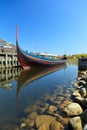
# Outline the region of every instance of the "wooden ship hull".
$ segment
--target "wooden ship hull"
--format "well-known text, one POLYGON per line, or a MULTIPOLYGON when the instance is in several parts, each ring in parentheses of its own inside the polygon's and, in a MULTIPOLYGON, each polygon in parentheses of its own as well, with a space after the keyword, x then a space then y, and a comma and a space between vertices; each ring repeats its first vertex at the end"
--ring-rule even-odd
POLYGON ((20 63, 20 65, 21 65, 23 69, 27 69, 33 66, 48 66, 61 65, 65 64, 65 60, 61 59, 57 59, 57 60, 53 58, 49 57, 45 57, 41 55, 40 55, 37 53, 29 53, 21 49, 18 44, 18 30, 17 32, 18 28, 16 28, 16 41, 17 51, 18 59, 20 63))
POLYGON ((23 69, 26 69, 31 67, 32 66, 39 66, 37 67, 42 66, 48 66, 61 65, 65 64, 65 60, 56 60, 48 58, 42 58, 42 56, 39 56, 28 53, 21 49, 17 46, 17 49, 18 59, 23 69))

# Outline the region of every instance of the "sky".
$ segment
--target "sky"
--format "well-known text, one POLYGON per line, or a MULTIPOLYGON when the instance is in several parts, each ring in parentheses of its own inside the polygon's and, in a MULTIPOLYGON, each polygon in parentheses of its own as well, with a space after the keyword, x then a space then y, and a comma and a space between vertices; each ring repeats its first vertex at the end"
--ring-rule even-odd
POLYGON ((87 53, 87 0, 0 0, 0 38, 9 42, 16 44, 16 25, 18 25, 18 41, 19 45, 22 49, 37 52, 41 52, 54 54, 61 55, 65 54, 69 55, 70 54, 87 53))

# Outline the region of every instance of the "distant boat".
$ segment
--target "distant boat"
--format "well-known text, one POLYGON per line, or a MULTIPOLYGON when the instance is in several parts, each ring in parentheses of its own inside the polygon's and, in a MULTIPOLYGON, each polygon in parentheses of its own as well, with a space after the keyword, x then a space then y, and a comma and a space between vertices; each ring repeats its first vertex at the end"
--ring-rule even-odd
POLYGON ((28 69, 32 66, 39 66, 37 67, 42 66, 48 66, 57 65, 61 65, 65 64, 65 62, 66 60, 61 59, 57 59, 50 57, 45 56, 47 57, 43 56, 45 55, 41 55, 38 53, 28 53, 28 52, 21 49, 18 44, 18 28, 16 25, 16 41, 17 51, 18 59, 20 63, 20 65, 21 65, 23 69, 28 69))

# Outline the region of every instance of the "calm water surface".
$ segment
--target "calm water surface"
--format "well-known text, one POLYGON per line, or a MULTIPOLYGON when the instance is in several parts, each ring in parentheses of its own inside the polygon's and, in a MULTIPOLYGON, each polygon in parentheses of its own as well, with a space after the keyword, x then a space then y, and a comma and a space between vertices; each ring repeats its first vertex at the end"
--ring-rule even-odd
MULTIPOLYGON (((56 94, 57 100, 59 96, 66 98, 66 96, 72 93, 74 88, 73 81, 77 81, 76 80, 78 76, 78 66, 74 63, 68 64, 68 62, 66 68, 64 65, 63 67, 59 69, 55 68, 47 69, 49 68, 41 69, 32 69, 26 72, 21 72, 21 69, 18 69, 0 70, 0 130, 4 129, 4 130, 6 129, 5 126, 9 126, 12 124, 19 125, 18 120, 20 120, 20 118, 24 118, 26 116, 25 111, 26 111, 28 107, 32 108, 31 112, 33 111, 33 106, 35 109, 35 104, 36 105, 38 104, 40 105, 46 102, 52 103, 48 99, 56 94)), ((61 99, 60 102, 62 103, 61 99)), ((70 96, 67 97, 70 98, 70 96)), ((34 112, 35 110, 34 108, 34 112)), ((37 109, 36 110, 37 112, 37 109)))

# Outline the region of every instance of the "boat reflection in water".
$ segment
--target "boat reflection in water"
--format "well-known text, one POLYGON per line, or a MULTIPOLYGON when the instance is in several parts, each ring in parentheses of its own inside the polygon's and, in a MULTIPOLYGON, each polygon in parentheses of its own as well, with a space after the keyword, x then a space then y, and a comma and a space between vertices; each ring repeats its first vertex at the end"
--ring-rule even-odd
POLYGON ((4 69, 0 69, 0 88, 4 89, 5 90, 10 90, 8 89, 12 88, 12 86, 11 82, 18 79, 19 76, 22 70, 22 68, 8 68, 4 69))
POLYGON ((65 63, 64 65, 59 65, 61 66, 57 65, 48 67, 45 66, 43 67, 32 67, 28 70, 23 70, 20 75, 18 79, 17 89, 16 98, 16 111, 18 111, 18 98, 19 92, 21 88, 27 85, 31 82, 39 78, 41 78, 41 77, 53 72, 57 70, 59 70, 66 67, 65 63))

